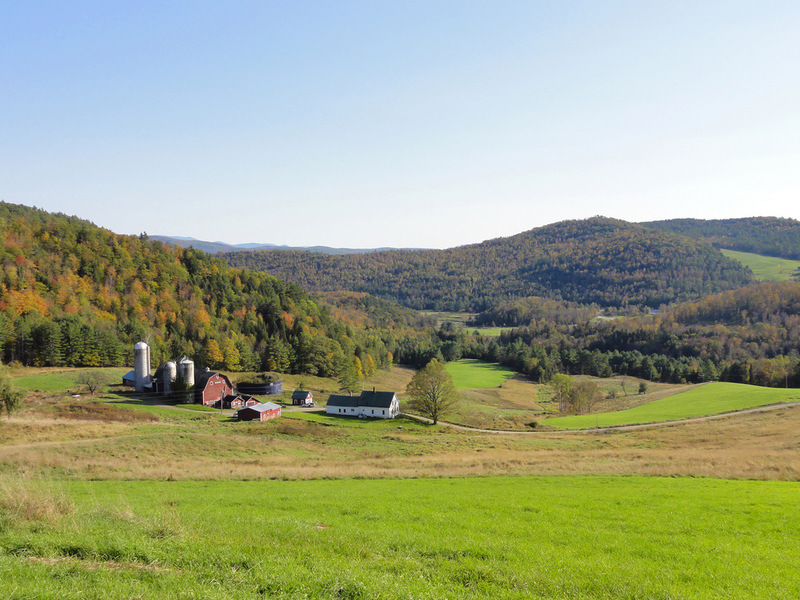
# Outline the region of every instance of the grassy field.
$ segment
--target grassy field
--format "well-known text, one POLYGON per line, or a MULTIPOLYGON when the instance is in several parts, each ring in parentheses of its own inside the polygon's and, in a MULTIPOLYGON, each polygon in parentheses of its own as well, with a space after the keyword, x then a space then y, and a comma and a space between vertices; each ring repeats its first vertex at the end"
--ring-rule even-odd
POLYGON ((164 599, 358 598, 557 599, 792 599, 800 597, 800 530, 796 527, 799 483, 694 479, 578 477, 558 478, 504 477, 459 479, 220 482, 67 482, 42 486, 6 478, 0 513, 0 595, 10 600, 57 598, 65 600, 164 599))
POLYGON ((626 410, 551 418, 544 421, 546 425, 566 429, 576 429, 668 421, 686 418, 716 414, 782 402, 800 400, 800 390, 793 389, 767 388, 720 382, 715 382, 693 388, 683 393, 645 403, 626 410))
POLYGON ((759 255, 755 254, 723 249, 721 251, 725 256, 735 259, 751 269, 756 279, 760 281, 785 281, 793 278, 797 278, 800 271, 800 261, 759 255))
MULTIPOLYGON (((510 379, 501 387, 470 391, 462 409, 472 424, 528 431, 520 434, 487 434, 421 424, 413 420, 371 421, 328 416, 323 413, 284 413, 283 418, 263 423, 238 423, 224 413, 157 406, 111 391, 78 398, 58 392, 29 392, 24 411, 0 419, 0 472, 25 474, 60 479, 233 479, 379 477, 484 476, 514 474, 611 474, 678 475, 771 479, 800 479, 800 449, 795 442, 800 425, 800 408, 788 408, 765 414, 653 430, 608 434, 576 434, 538 431, 526 426, 541 406, 550 406, 547 386, 537 386, 525 380, 510 379)), ((619 397, 615 402, 635 402, 675 392, 668 387, 642 396, 619 397)), ((408 371, 393 371, 382 376, 397 383, 411 376, 408 371)), ((621 385, 610 378, 603 385, 621 385)))
POLYGON ((446 367, 452 378, 457 389, 462 390, 498 387, 505 381, 514 377, 515 373, 511 370, 496 363, 488 363, 474 359, 465 359, 448 363, 446 367))

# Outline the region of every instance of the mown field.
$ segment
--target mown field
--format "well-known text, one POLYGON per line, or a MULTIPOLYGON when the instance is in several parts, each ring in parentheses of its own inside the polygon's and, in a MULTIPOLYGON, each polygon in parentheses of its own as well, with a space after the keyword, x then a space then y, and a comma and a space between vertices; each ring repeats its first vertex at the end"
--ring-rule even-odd
POLYGON ((4 479, 0 544, 0 595, 11 600, 57 598, 66 600, 127 599, 385 598, 646 599, 793 599, 800 596, 800 535, 796 513, 800 484, 792 482, 734 481, 682 478, 598 477, 501 477, 497 478, 304 481, 64 482, 42 486, 4 479))
POLYGON ((752 270, 755 278, 760 281, 786 281, 793 278, 797 278, 800 274, 800 261, 786 259, 724 249, 720 251, 726 256, 738 261, 752 270))
POLYGON ((499 387, 507 380, 513 378, 516 374, 510 369, 496 363, 489 363, 474 359, 465 359, 457 361, 446 363, 446 369, 453 379, 456 389, 460 390, 499 387))
POLYGON ((566 429, 578 429, 661 422, 717 414, 784 402, 800 401, 800 390, 794 389, 768 388, 721 382, 712 382, 669 397, 649 402, 624 410, 610 412, 567 416, 550 418, 542 422, 549 426, 566 429))

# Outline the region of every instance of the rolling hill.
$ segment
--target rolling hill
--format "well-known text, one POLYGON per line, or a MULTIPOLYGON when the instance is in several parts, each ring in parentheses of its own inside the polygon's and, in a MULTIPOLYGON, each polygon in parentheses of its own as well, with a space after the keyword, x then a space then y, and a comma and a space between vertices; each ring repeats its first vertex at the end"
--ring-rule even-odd
POLYGON ((750 272, 739 263, 725 257, 708 243, 676 234, 603 217, 579 221, 566 221, 531 230, 517 235, 444 250, 399 250, 335 256, 311 252, 268 250, 231 252, 222 255, 232 266, 260 270, 299 284, 306 289, 318 291, 345 290, 363 292, 391 299, 414 309, 482 311, 508 299, 533 296, 616 307, 636 306, 650 307, 740 287, 753 279, 750 272))

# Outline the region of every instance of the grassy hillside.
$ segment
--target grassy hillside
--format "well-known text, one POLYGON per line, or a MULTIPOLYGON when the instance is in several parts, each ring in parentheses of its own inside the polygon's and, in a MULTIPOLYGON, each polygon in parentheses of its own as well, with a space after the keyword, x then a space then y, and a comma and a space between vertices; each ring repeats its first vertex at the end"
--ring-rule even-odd
POLYGON ((716 382, 693 388, 683 393, 650 402, 625 410, 606 413, 578 415, 550 418, 544 421, 545 425, 566 429, 580 429, 621 425, 669 421, 694 417, 711 415, 771 404, 800 400, 800 390, 794 389, 766 388, 730 383, 716 382))
POLYGON ((55 598, 66 600, 165 599, 360 598, 381 599, 428 598, 478 599, 567 598, 615 600, 650 598, 710 599, 714 598, 790 600, 800 596, 800 535, 795 524, 798 483, 680 479, 576 477, 562 478, 496 478, 397 480, 174 482, 86 482, 41 486, 4 478, 0 515, 0 595, 11 600, 55 598))
POLYGON ((643 305, 655 307, 665 303, 741 286, 750 280, 750 275, 740 264, 727 258, 707 243, 621 221, 598 217, 581 221, 565 221, 512 236, 445 250, 375 252, 361 255, 330 256, 317 253, 280 251, 235 252, 222 255, 234 266, 261 270, 317 291, 350 290, 386 297, 413 308, 430 310, 481 311, 513 298, 540 296, 574 302, 613 306, 643 305))
POLYGON ((762 281, 786 281, 792 279, 796 279, 800 274, 800 260, 792 260, 724 249, 722 251, 724 255, 741 263, 752 270, 755 280, 762 281))

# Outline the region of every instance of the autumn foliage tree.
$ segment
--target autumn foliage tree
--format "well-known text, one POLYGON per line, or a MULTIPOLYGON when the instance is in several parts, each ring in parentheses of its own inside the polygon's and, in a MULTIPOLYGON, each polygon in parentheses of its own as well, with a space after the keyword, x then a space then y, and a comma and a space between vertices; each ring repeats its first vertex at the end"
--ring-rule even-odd
POLYGON ((433 358, 425 367, 417 372, 407 386, 406 391, 409 398, 407 405, 411 410, 431 419, 436 425, 440 418, 455 409, 461 399, 456 389, 451 376, 443 364, 433 358))

